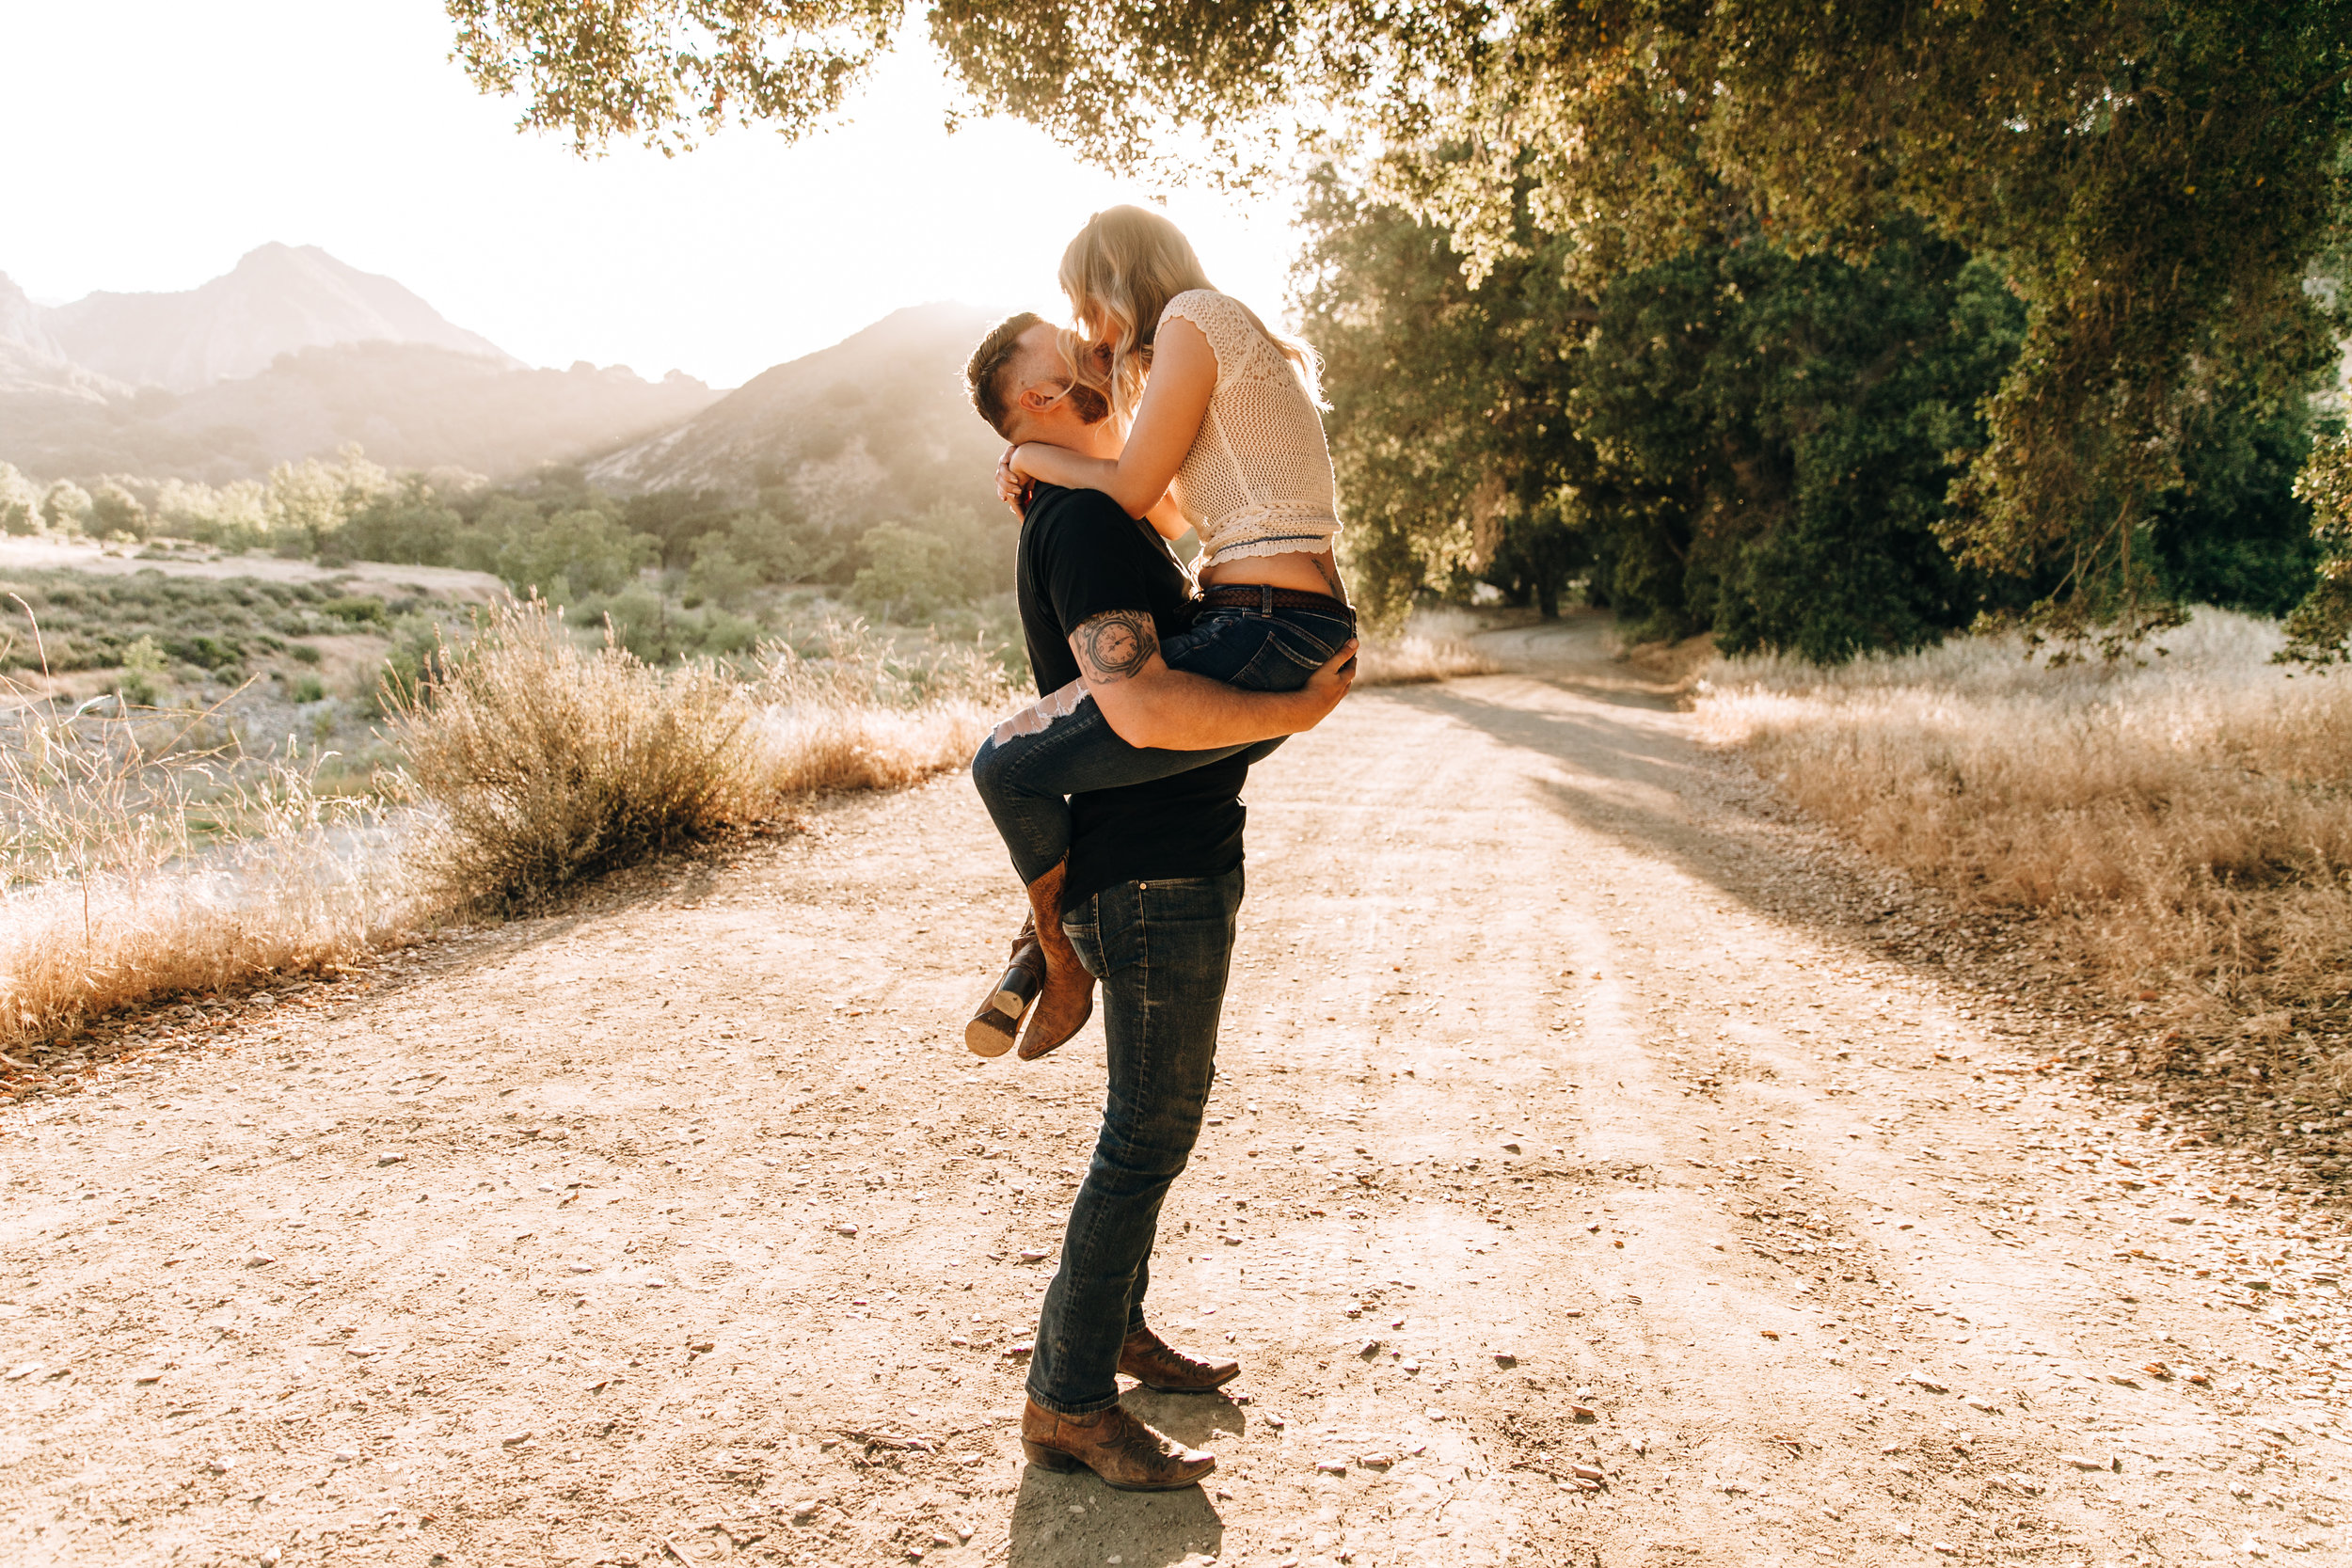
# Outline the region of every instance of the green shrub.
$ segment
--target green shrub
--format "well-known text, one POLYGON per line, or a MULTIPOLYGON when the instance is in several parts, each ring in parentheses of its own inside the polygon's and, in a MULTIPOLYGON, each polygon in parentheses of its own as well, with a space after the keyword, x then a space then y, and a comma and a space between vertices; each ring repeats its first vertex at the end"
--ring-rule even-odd
POLYGON ((973 595, 947 540, 938 534, 883 522, 867 533, 864 545, 871 563, 858 572, 850 589, 850 597, 865 612, 906 624, 926 622, 944 606, 964 603, 973 595))
POLYGON ((564 605, 582 595, 614 594, 658 556, 655 540, 630 531, 602 512, 582 509, 516 524, 494 551, 494 570, 520 595, 535 591, 550 604, 564 605))
POLYGON ((169 639, 162 646, 172 657, 207 671, 221 671, 235 667, 245 656, 241 645, 231 639, 205 634, 198 634, 194 636, 169 639))
POLYGON ((187 663, 225 671, 255 650, 350 627, 350 624, 320 613, 317 607, 332 596, 310 585, 172 577, 150 568, 127 577, 101 577, 66 570, 16 573, 0 579, 0 595, 16 594, 30 610, 30 620, 4 596, 15 635, 0 641, 0 669, 101 670, 119 666, 124 650, 143 636, 187 663))
POLYGON ((739 559, 723 535, 707 535, 695 542, 692 564, 688 573, 686 584, 689 594, 730 610, 739 609, 758 583, 760 575, 755 563, 739 559))
POLYGON ((454 658, 465 639, 453 642, 443 624, 420 612, 398 616, 388 628, 392 643, 372 676, 363 680, 355 695, 367 714, 382 718, 394 712, 402 701, 413 698, 435 663, 454 658))
POLYGON ((151 706, 157 703, 160 693, 159 678, 167 668, 167 657, 151 637, 140 637, 123 651, 123 674, 118 685, 118 695, 126 705, 151 706))
POLYGON ((733 657, 750 653, 761 640, 762 628, 755 621, 714 607, 703 610, 693 630, 688 652, 722 657, 733 657))
POLYGON ((318 607, 324 613, 356 625, 374 625, 380 626, 387 623, 387 605, 381 598, 373 596, 342 596, 327 600, 318 607))

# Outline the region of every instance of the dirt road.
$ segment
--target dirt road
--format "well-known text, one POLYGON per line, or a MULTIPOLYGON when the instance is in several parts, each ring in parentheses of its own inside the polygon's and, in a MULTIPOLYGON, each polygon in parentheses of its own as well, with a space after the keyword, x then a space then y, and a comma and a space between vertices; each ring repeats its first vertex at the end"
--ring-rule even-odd
POLYGON ((1414 1564, 2185 1563, 2296 1551, 2346 1561, 2341 1219, 2247 1151, 2181 1147, 2158 1111, 2041 1067, 2062 1038, 2034 1006, 1877 956, 1839 920, 1867 890, 1822 842, 1756 813, 1667 701, 1602 657, 1589 624, 1509 640, 1527 673, 1359 696, 1251 781, 1250 887, 1212 1127, 1169 1208, 1154 1275, 1156 1320, 1172 1339, 1242 1356, 1233 1400, 1136 1396, 1148 1418, 1222 1456, 1209 1490, 1143 1498, 1024 1468, 1012 1431, 1025 1350, 1100 1100, 1099 1033, 1034 1066, 970 1059, 957 1027, 1015 911, 1011 881, 963 780, 816 812, 806 833, 612 883, 564 915, 442 942, 345 982, 177 1014, 141 1033, 162 1048, 6 1111, 0 1241, 0 1558, 10 1563, 617 1563, 1414 1564))

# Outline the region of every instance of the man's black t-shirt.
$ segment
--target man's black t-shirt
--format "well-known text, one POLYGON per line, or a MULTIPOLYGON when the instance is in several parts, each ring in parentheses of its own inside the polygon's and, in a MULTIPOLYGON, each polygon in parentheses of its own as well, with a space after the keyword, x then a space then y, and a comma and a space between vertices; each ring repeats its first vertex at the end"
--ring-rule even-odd
MULTIPOLYGON (((1096 615, 1116 610, 1148 610, 1162 640, 1187 628, 1195 613, 1188 578, 1157 535, 1100 492, 1040 485, 1025 511, 1019 542, 1017 589, 1027 650, 1041 696, 1081 677, 1068 641, 1071 630, 1096 615)), ((1073 841, 1063 895, 1065 911, 1108 887, 1130 880, 1221 876, 1242 865, 1245 810, 1238 798, 1248 766, 1236 756, 1146 784, 1073 796, 1073 841)))

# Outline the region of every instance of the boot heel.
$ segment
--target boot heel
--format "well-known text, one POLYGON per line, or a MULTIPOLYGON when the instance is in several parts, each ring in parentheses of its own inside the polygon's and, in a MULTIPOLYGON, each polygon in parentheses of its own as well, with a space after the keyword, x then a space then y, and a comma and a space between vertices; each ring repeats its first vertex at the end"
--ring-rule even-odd
POLYGON ((1025 1457, 1029 1463, 1050 1472, 1066 1473, 1085 1468, 1080 1461, 1061 1451, 1047 1448, 1026 1439, 1022 1439, 1022 1447, 1025 1457))
POLYGON ((1017 964, 1007 969, 990 1003, 995 1010, 1008 1015, 1017 1022, 1025 1017, 1041 987, 1041 976, 1033 969, 1017 964))
POLYGON ((965 1026, 965 1044, 975 1054, 993 1058, 1012 1048, 1022 1024, 1045 979, 1045 958, 1025 926, 1023 937, 1016 942, 1013 958, 981 1006, 965 1026))

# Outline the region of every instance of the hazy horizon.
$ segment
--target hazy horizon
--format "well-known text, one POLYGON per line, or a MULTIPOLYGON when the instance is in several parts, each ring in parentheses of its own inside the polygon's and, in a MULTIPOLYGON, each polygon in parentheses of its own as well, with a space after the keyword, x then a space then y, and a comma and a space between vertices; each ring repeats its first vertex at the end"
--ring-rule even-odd
POLYGON ((254 0, 199 12, 138 0, 119 8, 14 13, 0 29, 15 58, 44 62, 0 97, 0 137, 42 151, 18 166, 18 212, 40 216, 0 239, 0 269, 44 305, 99 293, 177 293, 221 275, 262 244, 315 245, 352 267, 397 279, 449 319, 533 365, 625 364, 650 381, 675 368, 720 388, 834 342, 899 308, 939 301, 1054 309, 1054 267, 1066 238, 1099 206, 1164 194, 1220 285, 1279 314, 1292 245, 1289 198, 1232 202, 1204 191, 1147 191, 1077 164, 1031 127, 1006 121, 971 122, 951 137, 940 123, 952 100, 917 29, 848 108, 849 124, 797 147, 758 129, 727 132, 671 161, 630 146, 584 162, 556 140, 515 132, 516 104, 478 95, 447 54, 453 28, 439 7, 369 0, 331 8, 254 0))

